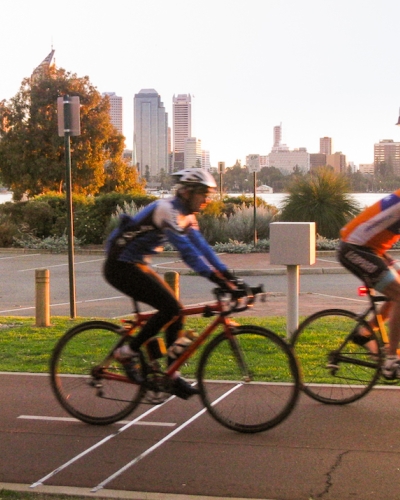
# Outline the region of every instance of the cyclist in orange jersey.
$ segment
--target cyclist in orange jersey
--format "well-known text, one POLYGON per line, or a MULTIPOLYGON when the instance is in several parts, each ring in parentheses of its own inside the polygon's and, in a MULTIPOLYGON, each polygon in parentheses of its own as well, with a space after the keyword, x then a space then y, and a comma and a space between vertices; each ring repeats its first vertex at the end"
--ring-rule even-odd
MULTIPOLYGON (((387 379, 400 378, 400 359, 397 354, 400 338, 400 266, 386 253, 400 238, 400 189, 385 197, 363 211, 340 230, 340 243, 338 251, 338 258, 341 264, 351 272, 365 282, 368 287, 373 288, 387 296, 391 300, 382 306, 381 313, 384 319, 389 319, 389 344, 387 348, 386 358, 382 368, 382 373, 387 379)), ((370 342, 366 332, 359 332, 358 336, 354 339, 357 344, 364 345, 374 353, 378 349, 376 342, 370 342)))

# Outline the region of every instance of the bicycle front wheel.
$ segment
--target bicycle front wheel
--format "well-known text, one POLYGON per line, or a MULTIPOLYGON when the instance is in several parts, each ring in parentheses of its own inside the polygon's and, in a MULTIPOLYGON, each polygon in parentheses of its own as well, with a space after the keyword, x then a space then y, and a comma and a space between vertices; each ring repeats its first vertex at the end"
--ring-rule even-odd
POLYGON ((329 309, 315 313, 304 320, 294 334, 292 342, 302 373, 303 390, 307 395, 320 402, 330 404, 345 404, 353 402, 365 396, 373 387, 380 375, 381 357, 378 340, 367 322, 358 318, 356 314, 346 310, 334 309, 329 309), (352 341, 352 336, 359 331, 360 327, 367 330, 373 343, 378 350, 378 355, 372 355, 369 349, 365 346, 361 346, 352 341))
POLYGON ((120 327, 111 323, 100 321, 89 321, 81 324, 69 330, 58 342, 53 351, 50 363, 50 375, 51 385, 54 393, 63 408, 74 417, 89 424, 106 425, 116 422, 131 413, 139 403, 145 390, 142 386, 131 383, 124 377, 119 380, 107 378, 107 374, 124 376, 123 368, 119 363, 109 358, 120 337, 120 327))
POLYGON ((269 330, 251 325, 245 325, 232 330, 232 336, 222 333, 214 338, 206 347, 200 360, 197 375, 201 397, 205 406, 213 418, 226 427, 244 433, 254 433, 268 430, 283 421, 291 412, 295 406, 299 394, 300 384, 298 368, 292 350, 284 340, 269 330))

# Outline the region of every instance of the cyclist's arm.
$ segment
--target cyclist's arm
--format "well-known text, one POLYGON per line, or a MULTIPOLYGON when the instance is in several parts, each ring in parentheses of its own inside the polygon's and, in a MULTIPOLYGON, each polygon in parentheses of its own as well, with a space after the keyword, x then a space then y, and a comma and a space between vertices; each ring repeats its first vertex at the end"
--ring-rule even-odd
POLYGON ((187 234, 175 232, 170 228, 166 228, 164 231, 168 240, 179 252, 184 262, 196 272, 205 277, 212 278, 213 270, 199 250, 199 249, 194 246, 187 234))

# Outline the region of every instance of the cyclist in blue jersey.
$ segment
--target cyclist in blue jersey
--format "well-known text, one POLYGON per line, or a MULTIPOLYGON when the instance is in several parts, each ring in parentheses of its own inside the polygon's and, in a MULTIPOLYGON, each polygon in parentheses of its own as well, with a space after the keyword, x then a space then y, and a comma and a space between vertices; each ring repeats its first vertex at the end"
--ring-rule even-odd
MULTIPOLYGON (((121 215, 119 226, 108 237, 106 248, 107 257, 104 267, 104 275, 106 280, 117 289, 137 301, 146 303, 158 311, 130 341, 129 345, 125 345, 114 352, 115 358, 122 363, 128 376, 137 383, 141 381, 140 367, 138 350, 144 342, 166 327, 166 341, 167 347, 171 346, 182 329, 181 305, 170 288, 148 264, 146 256, 156 253, 162 244, 168 241, 178 250, 184 262, 196 272, 225 289, 232 289, 236 288, 234 277, 204 238, 200 232, 195 214, 209 201, 208 196, 216 190, 216 182, 209 172, 200 168, 188 168, 173 174, 178 183, 175 196, 168 199, 159 199, 144 208, 132 217, 126 214, 121 215)), ((192 386, 177 374, 173 382, 174 394, 184 399, 199 393, 198 389, 192 386)), ((173 361, 170 357, 168 363, 173 361)))

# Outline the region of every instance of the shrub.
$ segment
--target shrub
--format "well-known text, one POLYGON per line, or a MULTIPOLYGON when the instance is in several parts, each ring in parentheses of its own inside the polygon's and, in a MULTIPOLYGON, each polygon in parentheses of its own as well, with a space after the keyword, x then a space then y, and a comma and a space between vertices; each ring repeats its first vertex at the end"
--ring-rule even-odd
MULTIPOLYGON (((59 253, 68 251, 68 239, 66 234, 61 237, 52 236, 42 239, 38 238, 29 234, 25 234, 22 238, 15 238, 14 245, 19 247, 31 249, 41 249, 48 250, 54 253, 59 253)), ((74 238, 74 247, 78 249, 81 243, 78 239, 74 238)))
POLYGON ((14 244, 14 239, 19 233, 17 225, 12 222, 4 215, 0 215, 0 247, 10 247, 14 244))

